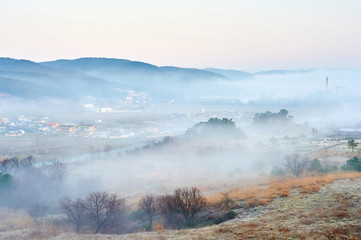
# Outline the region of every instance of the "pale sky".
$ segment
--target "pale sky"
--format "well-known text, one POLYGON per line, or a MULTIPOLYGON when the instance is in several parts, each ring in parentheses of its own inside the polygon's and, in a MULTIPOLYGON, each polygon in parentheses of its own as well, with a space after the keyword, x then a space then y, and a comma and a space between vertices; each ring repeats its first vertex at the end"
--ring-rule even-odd
POLYGON ((61 58, 71 59, 81 57, 110 57, 143 61, 157 65, 167 65, 198 68, 215 67, 250 71, 272 69, 347 67, 352 68, 360 67, 361 59, 361 0, 197 0, 72 0, 0 0, 0 56, 38 61, 53 60, 61 58))

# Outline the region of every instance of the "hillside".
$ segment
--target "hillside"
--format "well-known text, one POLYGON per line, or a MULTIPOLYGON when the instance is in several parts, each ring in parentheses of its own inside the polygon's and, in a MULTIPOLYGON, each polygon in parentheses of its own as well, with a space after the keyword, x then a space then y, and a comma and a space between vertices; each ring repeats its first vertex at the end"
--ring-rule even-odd
POLYGON ((20 60, 8 58, 0 58, 0 76, 2 80, 0 87, 0 94, 8 96, 14 96, 26 99, 36 99, 46 97, 73 99, 78 99, 87 96, 91 96, 99 98, 109 98, 122 96, 119 89, 124 89, 142 91, 148 92, 157 98, 163 90, 172 88, 177 83, 199 81, 212 81, 218 79, 228 79, 220 74, 207 71, 196 69, 172 67, 160 67, 142 62, 120 59, 98 58, 83 58, 72 60, 59 60, 48 62, 37 63, 26 60, 20 60))
POLYGON ((198 100, 210 96, 219 96, 236 90, 233 85, 242 80, 246 80, 258 75, 293 74, 298 71, 280 70, 252 73, 234 70, 227 70, 212 68, 205 69, 187 68, 168 66, 158 66, 143 62, 112 58, 82 58, 71 60, 58 60, 38 63, 27 60, 20 60, 9 58, 0 58, 0 77, 2 81, 0 87, 0 94, 6 96, 13 96, 24 99, 58 98, 63 99, 80 99, 90 96, 101 99, 108 98, 120 98, 122 90, 130 90, 147 93, 153 99, 167 101, 174 99, 182 101, 198 100))
POLYGON ((307 193, 302 190, 293 189, 288 196, 278 197, 268 204, 250 208, 238 207, 234 210, 237 214, 236 218, 220 224, 196 229, 172 230, 161 230, 150 232, 143 232, 124 235, 90 235, 84 234, 78 235, 74 233, 59 231, 54 226, 42 225, 40 222, 34 225, 28 217, 22 215, 22 221, 15 217, 11 218, 5 225, 1 225, 0 229, 9 224, 14 224, 11 231, 9 227, 6 232, 0 232, 0 238, 9 240, 14 239, 53 239, 96 240, 108 239, 112 240, 119 239, 149 240, 152 239, 205 239, 290 239, 360 239, 361 235, 360 223, 361 205, 360 207, 361 195, 361 179, 352 179, 338 180, 321 188, 318 192, 307 193), (18 230, 19 227, 23 229, 18 230))

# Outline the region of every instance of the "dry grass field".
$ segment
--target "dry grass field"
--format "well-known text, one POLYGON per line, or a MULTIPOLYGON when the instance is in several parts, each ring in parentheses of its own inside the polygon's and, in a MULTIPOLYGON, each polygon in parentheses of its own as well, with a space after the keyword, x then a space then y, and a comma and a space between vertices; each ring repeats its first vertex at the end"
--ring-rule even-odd
MULTIPOLYGON (((145 240, 158 239, 162 240, 169 239, 192 239, 196 240, 205 239, 361 239, 361 173, 338 173, 321 176, 310 176, 299 178, 272 178, 265 182, 259 182, 253 186, 231 189, 230 196, 237 201, 237 206, 234 210, 237 214, 236 218, 220 224, 196 229, 172 230, 164 230, 161 225, 157 225, 154 232, 142 232, 125 235, 97 235, 77 234, 40 222, 33 221, 26 213, 2 209, 1 214, 2 219, 9 219, 0 223, 0 239, 10 240, 21 239, 70 239, 87 240, 124 239, 145 240)), ((208 196, 209 203, 214 204, 221 199, 221 193, 208 196)))

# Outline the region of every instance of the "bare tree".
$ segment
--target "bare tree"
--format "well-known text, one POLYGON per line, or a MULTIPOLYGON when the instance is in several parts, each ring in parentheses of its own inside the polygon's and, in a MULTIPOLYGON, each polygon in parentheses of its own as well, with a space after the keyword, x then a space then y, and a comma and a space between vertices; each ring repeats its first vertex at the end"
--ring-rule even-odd
POLYGON ((286 162, 285 167, 293 174, 297 177, 299 177, 305 170, 309 161, 308 160, 306 157, 303 157, 298 154, 294 154, 286 156, 286 162))
POLYGON ((222 198, 219 202, 219 204, 223 210, 228 211, 232 209, 236 204, 234 200, 230 197, 230 192, 228 191, 223 191, 225 192, 221 192, 222 198))
POLYGON ((63 182, 65 178, 66 169, 66 165, 63 163, 56 160, 55 160, 49 165, 45 165, 43 171, 44 173, 49 180, 50 183, 50 181, 53 183, 57 190, 60 190, 63 182))
POLYGON ((65 220, 70 223, 76 226, 76 232, 79 234, 81 226, 82 226, 85 220, 85 213, 84 202, 80 199, 78 198, 77 200, 73 201, 69 198, 65 198, 61 203, 61 207, 64 212, 66 216, 65 220))
POLYGON ((163 216, 165 219, 165 223, 168 227, 180 229, 181 225, 181 220, 182 216, 178 213, 176 208, 175 205, 174 196, 169 194, 165 195, 158 198, 158 207, 159 211, 163 216))
POLYGON ((125 200, 117 195, 119 194, 110 194, 106 192, 94 192, 89 194, 84 203, 84 207, 89 218, 96 226, 95 233, 98 233, 101 229, 111 225, 119 221, 121 218, 124 211, 125 204, 125 200))
POLYGON ((34 217, 32 218, 37 218, 42 219, 45 215, 48 209, 48 206, 43 203, 36 203, 29 209, 28 213, 29 211, 30 216, 34 217))
POLYGON ((147 231, 152 231, 153 221, 157 214, 157 201, 158 201, 157 197, 153 194, 148 194, 141 199, 139 203, 139 207, 144 211, 148 224, 146 226, 147 231))
POLYGON ((203 196, 198 188, 193 187, 191 188, 179 188, 175 190, 173 194, 174 202, 174 208, 175 206, 177 212, 181 214, 184 218, 187 226, 192 226, 194 223, 194 216, 203 208, 204 208, 206 204, 206 200, 203 196))

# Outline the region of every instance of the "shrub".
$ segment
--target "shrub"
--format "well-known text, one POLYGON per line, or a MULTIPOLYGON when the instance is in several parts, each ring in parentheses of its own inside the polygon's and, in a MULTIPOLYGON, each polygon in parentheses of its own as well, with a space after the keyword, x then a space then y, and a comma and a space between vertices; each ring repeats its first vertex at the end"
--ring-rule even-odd
POLYGON ((283 198, 285 197, 289 197, 290 195, 289 191, 287 190, 282 191, 279 195, 279 196, 283 198))
POLYGON ((35 203, 29 210, 29 215, 33 217, 33 218, 37 218, 42 219, 45 215, 48 209, 48 206, 43 203, 35 203))
POLYGON ((319 173, 324 172, 324 169, 320 162, 320 160, 316 159, 314 159, 310 164, 309 170, 311 171, 315 171, 319 173))
POLYGON ((235 207, 236 203, 235 202, 231 197, 230 199, 230 195, 229 191, 226 191, 221 193, 222 197, 220 201, 219 200, 219 204, 223 210, 228 211, 234 207, 235 207))
POLYGON ((354 170, 355 171, 361 172, 361 160, 359 158, 355 157, 353 158, 352 158, 346 161, 346 165, 344 165, 340 168, 345 171, 350 171, 354 170))
POLYGON ((349 166, 345 164, 341 166, 341 170, 344 171, 354 171, 353 167, 349 166))
POLYGON ((228 220, 234 219, 237 215, 234 211, 231 210, 227 212, 225 216, 225 219, 228 220))
POLYGON ((157 223, 153 225, 152 230, 155 231, 163 231, 164 230, 164 226, 161 224, 157 223))

